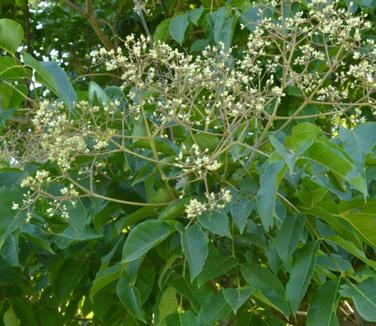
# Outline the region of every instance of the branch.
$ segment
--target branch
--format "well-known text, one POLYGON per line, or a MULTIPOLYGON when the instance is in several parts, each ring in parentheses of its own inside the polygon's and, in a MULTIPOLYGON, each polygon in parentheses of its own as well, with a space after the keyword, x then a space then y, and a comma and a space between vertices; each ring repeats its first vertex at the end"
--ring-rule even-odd
POLYGON ((83 9, 74 2, 71 0, 64 0, 64 3, 69 7, 80 14, 82 16, 87 19, 88 22, 93 29, 97 36, 101 42, 108 50, 114 48, 113 44, 107 36, 103 31, 98 21, 94 15, 93 16, 92 0, 86 0, 86 10, 83 9))

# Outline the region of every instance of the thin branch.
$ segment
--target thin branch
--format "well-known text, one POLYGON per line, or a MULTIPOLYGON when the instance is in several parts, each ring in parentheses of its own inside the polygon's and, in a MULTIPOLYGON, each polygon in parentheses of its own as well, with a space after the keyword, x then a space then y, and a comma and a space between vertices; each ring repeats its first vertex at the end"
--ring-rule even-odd
POLYGON ((82 16, 87 19, 88 22, 93 29, 99 39, 104 46, 109 50, 114 48, 114 46, 102 29, 99 22, 95 16, 93 14, 92 1, 90 0, 86 0, 86 8, 85 10, 83 9, 74 2, 71 0, 64 0, 64 3, 69 7, 77 12, 82 16))

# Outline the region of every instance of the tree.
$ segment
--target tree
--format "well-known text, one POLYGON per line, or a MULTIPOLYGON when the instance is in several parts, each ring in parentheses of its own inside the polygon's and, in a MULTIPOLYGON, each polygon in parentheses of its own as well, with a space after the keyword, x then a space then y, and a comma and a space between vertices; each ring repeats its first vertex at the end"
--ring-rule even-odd
POLYGON ((375 105, 375 44, 369 34, 373 27, 363 11, 346 10, 343 4, 324 1, 252 5, 246 1, 224 4, 219 1, 183 4, 175 14, 167 10, 176 2, 147 4, 135 1, 136 16, 145 33, 118 35, 105 29, 100 17, 108 8, 98 3, 99 12, 94 10, 89 0, 85 5, 65 0, 69 7, 57 6, 53 10, 73 9, 80 18, 80 30, 90 28, 92 37, 83 59, 90 50, 93 66, 86 80, 72 80, 74 65, 67 64, 68 75, 56 62, 38 60, 29 52, 36 47, 20 48, 25 39, 22 26, 9 18, 0 19, 0 47, 5 53, 0 59, 1 139, 0 200, 1 312, 4 325, 94 324, 105 325, 250 325, 275 324, 318 325, 359 324, 376 321, 375 274, 376 215, 374 162, 376 139, 376 124, 372 121, 375 105))

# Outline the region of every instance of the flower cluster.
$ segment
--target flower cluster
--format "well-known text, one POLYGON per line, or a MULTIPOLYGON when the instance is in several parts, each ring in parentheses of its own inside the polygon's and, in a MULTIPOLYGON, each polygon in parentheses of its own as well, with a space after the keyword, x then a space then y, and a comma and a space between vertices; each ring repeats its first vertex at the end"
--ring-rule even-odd
MULTIPOLYGON (((231 169, 237 169, 235 173, 242 176, 249 168, 257 153, 262 153, 270 133, 283 131, 293 120, 306 118, 319 119, 324 116, 334 125, 338 122, 352 126, 360 122, 365 108, 371 113, 376 112, 376 43, 366 35, 371 25, 365 14, 353 15, 342 8, 338 1, 313 0, 301 11, 291 10, 290 4, 271 2, 260 5, 257 26, 243 26, 251 30, 246 46, 242 49, 227 48, 221 43, 209 46, 199 53, 192 55, 161 42, 153 42, 149 37, 128 35, 122 47, 115 50, 100 49, 92 53, 93 62, 120 77, 118 88, 119 100, 111 100, 104 89, 105 99, 78 103, 71 109, 60 103, 42 101, 32 120, 35 132, 33 144, 39 144, 42 152, 35 152, 35 160, 42 163, 48 160, 58 166, 58 180, 67 185, 60 194, 66 197, 78 197, 77 190, 69 187, 72 177, 80 186, 78 190, 88 196, 95 194, 95 183, 108 182, 112 176, 130 179, 134 184, 144 182, 150 174, 156 182, 163 183, 171 198, 190 196, 204 190, 206 196, 204 200, 192 199, 186 207, 187 218, 199 216, 205 210, 219 209, 231 200, 230 193, 223 191, 217 194, 211 192, 221 184, 226 184, 231 169), (291 11, 287 16, 281 9, 291 11)), ((31 189, 39 189, 39 179, 33 177, 22 182, 31 189)))
POLYGON ((231 202, 232 196, 230 190, 221 189, 220 193, 212 193, 206 194, 207 202, 201 202, 196 199, 191 199, 186 206, 185 210, 186 216, 189 219, 197 218, 198 217, 205 212, 208 212, 216 210, 223 209, 227 204, 231 202))
POLYGON ((193 173, 199 177, 203 177, 208 171, 215 171, 219 169, 223 164, 213 159, 208 155, 209 149, 207 148, 202 152, 197 144, 192 145, 189 151, 189 155, 184 155, 187 151, 186 146, 183 144, 181 145, 182 150, 179 154, 175 159, 176 162, 175 165, 182 169, 183 173, 188 175, 193 173))

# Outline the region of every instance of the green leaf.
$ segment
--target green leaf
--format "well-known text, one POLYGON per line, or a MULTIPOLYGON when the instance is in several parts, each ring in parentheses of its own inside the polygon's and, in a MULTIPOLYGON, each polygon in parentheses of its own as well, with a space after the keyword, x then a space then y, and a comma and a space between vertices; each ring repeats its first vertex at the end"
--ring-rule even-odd
POLYGON ((200 325, 196 317, 192 311, 188 310, 183 313, 179 313, 171 315, 166 318, 166 326, 200 326, 200 325))
POLYGON ((211 150, 211 151, 215 150, 218 145, 220 142, 220 138, 217 136, 208 134, 200 133, 196 135, 195 136, 195 140, 202 151, 204 151, 207 149, 211 150))
POLYGON ((24 34, 22 26, 13 20, 4 18, 5 19, 0 19, 0 48, 4 49, 10 53, 14 54, 18 48, 22 43, 24 36, 24 34))
POLYGON ((366 257, 365 253, 361 250, 352 242, 344 239, 337 235, 333 235, 331 236, 326 238, 325 241, 339 246, 341 247, 359 259, 372 268, 376 271, 376 262, 366 257))
POLYGON ((268 164, 262 175, 260 177, 260 187, 257 193, 257 197, 256 202, 258 212, 263 226, 266 231, 273 225, 273 218, 275 214, 276 197, 279 185, 284 174, 286 170, 286 166, 284 162, 280 161, 275 161, 273 162, 268 162, 268 164))
POLYGON ((3 246, 0 251, 1 256, 8 262, 10 266, 20 267, 19 259, 18 255, 19 249, 18 237, 14 236, 15 235, 10 235, 6 240, 3 246))
MULTIPOLYGON (((56 76, 51 75, 50 71, 45 67, 44 63, 40 62, 33 57, 33 56, 29 54, 24 52, 22 55, 23 60, 25 64, 35 70, 35 76, 37 81, 41 83, 45 86, 57 96, 60 97, 60 95, 64 95, 64 93, 60 90, 59 85, 59 80, 54 77, 56 76)), ((67 99, 61 98, 65 101, 67 99)))
POLYGON ((0 83, 0 106, 3 108, 9 109, 6 111, 10 112, 8 110, 13 108, 17 108, 24 102, 27 95, 28 91, 26 86, 21 84, 17 85, 8 84, 1 82, 0 83))
POLYGON ((4 57, 0 57, 0 79, 6 79, 15 80, 25 78, 30 78, 31 76, 30 72, 22 66, 19 63, 16 59, 9 56, 2 56, 4 57))
POLYGON ((198 318, 202 326, 203 325, 214 325, 216 321, 222 320, 229 316, 231 312, 231 308, 227 303, 222 293, 212 295, 202 307, 199 313, 198 318))
POLYGON ((341 287, 340 294, 345 297, 348 297, 352 299, 359 314, 363 319, 369 322, 376 322, 376 277, 371 277, 358 284, 349 283, 348 285, 344 285, 341 287))
POLYGON ((159 321, 164 321, 167 316, 172 314, 176 312, 178 309, 179 304, 178 303, 176 296, 176 290, 172 287, 168 287, 163 293, 160 300, 159 305, 159 321))
POLYGON ((344 147, 346 151, 352 159, 355 162, 362 166, 364 163, 365 156, 375 147, 376 143, 376 122, 367 122, 358 125, 353 129, 351 130, 340 127, 339 132, 340 137, 343 143, 344 147))
POLYGON ((205 283, 227 273, 237 265, 237 259, 232 256, 228 256, 220 255, 214 250, 210 250, 209 255, 206 261, 202 272, 198 275, 197 280, 198 285, 200 286, 205 283))
POLYGON ((315 290, 312 295, 309 306, 307 318, 307 326, 338 326, 337 310, 339 301, 339 297, 338 292, 340 283, 340 279, 328 281, 324 284, 315 290))
POLYGON ((292 128, 292 132, 291 136, 286 139, 286 145, 290 147, 295 150, 299 149, 302 145, 303 147, 307 142, 311 142, 312 140, 316 140, 321 134, 322 136, 322 131, 317 125, 310 123, 307 122, 303 122, 298 124, 292 128))
POLYGON ((189 12, 189 19, 193 24, 197 26, 198 24, 198 22, 201 16, 204 11, 204 7, 202 6, 200 6, 200 7, 189 12))
POLYGON ((290 314, 290 310, 286 300, 285 290, 282 283, 280 281, 269 269, 262 267, 256 264, 252 264, 248 263, 241 266, 241 272, 244 278, 247 283, 252 289, 256 290, 253 294, 254 296, 268 305, 279 311, 287 318, 290 314))
POLYGON ((154 42, 166 42, 169 36, 169 30, 170 18, 166 18, 168 19, 164 19, 161 23, 159 23, 153 35, 153 38, 154 42))
POLYGON ((135 260, 139 258, 168 237, 174 230, 167 224, 159 220, 147 220, 135 226, 130 232, 125 242, 123 249, 123 262, 129 262, 135 260))
POLYGON ((206 229, 211 232, 218 235, 223 236, 231 237, 228 218, 227 213, 223 210, 217 210, 213 211, 209 211, 205 212, 198 217, 198 220, 201 225, 206 229))
POLYGON ((99 270, 96 275, 91 287, 90 292, 90 297, 92 301, 95 295, 95 294, 107 285, 120 278, 124 268, 121 264, 117 263, 109 267, 104 268, 99 270))
POLYGON ((205 262, 208 255, 208 243, 209 241, 207 235, 198 224, 194 224, 187 229, 182 232, 181 238, 181 242, 182 248, 189 265, 190 271, 191 283, 195 278, 202 270, 205 262))
POLYGON ((137 288, 130 285, 128 278, 125 273, 118 281, 116 289, 117 294, 119 298, 122 303, 134 316, 136 318, 144 322, 146 322, 145 318, 145 314, 142 307, 141 302, 141 298, 139 290, 137 288))
POLYGON ((54 281, 55 295, 60 303, 64 302, 71 294, 75 290, 86 273, 89 267, 87 262, 78 260, 71 258, 73 259, 66 260, 60 267, 57 272, 54 276, 54 281))
POLYGON ((285 219, 280 230, 276 235, 276 246, 279 257, 286 263, 294 251, 299 241, 301 235, 303 231, 305 223, 305 217, 302 215, 297 215, 288 215, 285 219))
POLYGON ((57 88, 57 94, 59 98, 68 103, 76 102, 77 98, 76 93, 72 86, 66 73, 56 62, 42 62, 41 64, 55 81, 57 88))
POLYGON ((181 45, 182 45, 183 42, 185 37, 185 34, 189 24, 189 15, 187 12, 186 14, 180 15, 175 16, 171 18, 169 25, 169 31, 172 38, 181 45))
POLYGON ((307 158, 320 164, 324 166, 338 176, 342 178, 348 182, 353 188, 361 192, 366 196, 368 195, 367 186, 365 180, 358 170, 356 166, 347 158, 340 152, 337 146, 327 141, 319 140, 312 144, 303 154, 303 158, 307 158))
POLYGON ((247 221, 248 218, 253 211, 256 205, 255 200, 246 197, 241 195, 242 194, 237 194, 233 199, 229 205, 230 209, 231 215, 236 226, 241 234, 242 234, 246 225, 247 221))
MULTIPOLYGON (((167 139, 159 137, 154 137, 153 139, 155 147, 157 152, 166 154, 171 156, 172 155, 177 155, 179 151, 179 149, 176 144, 167 139)), ((141 148, 151 149, 151 145, 149 140, 138 140, 133 143, 132 147, 141 148)))
POLYGON ((376 247, 376 203, 373 202, 365 205, 360 208, 354 207, 354 209, 342 212, 337 215, 345 220, 362 236, 363 240, 369 244, 373 247, 376 247))
POLYGON ((238 310, 250 297, 253 291, 250 287, 244 287, 240 288, 227 288, 222 290, 224 297, 226 301, 230 306, 235 314, 236 314, 238 310))
POLYGON ((317 241, 306 245, 296 253, 292 268, 290 274, 289 280, 286 286, 286 293, 288 301, 289 301, 292 313, 295 314, 299 307, 299 305, 305 294, 307 290, 311 280, 316 261, 316 253, 318 249, 319 245, 319 241, 317 241))
POLYGON ((5 326, 18 326, 20 325, 20 321, 17 317, 16 313, 14 311, 12 306, 10 306, 3 316, 3 321, 5 326))
POLYGON ((290 173, 293 173, 294 168, 296 160, 296 156, 292 153, 289 153, 288 149, 275 137, 274 136, 270 136, 270 141, 273 146, 281 157, 283 158, 287 165, 289 169, 290 173))
POLYGON ((96 83, 92 81, 90 81, 89 86, 89 100, 92 105, 98 104, 103 105, 108 105, 112 102, 110 98, 104 90, 96 83))
POLYGON ((174 219, 177 217, 183 216, 184 215, 186 203, 188 202, 188 198, 182 198, 175 201, 174 201, 170 204, 160 213, 159 218, 159 219, 164 220, 174 219))

